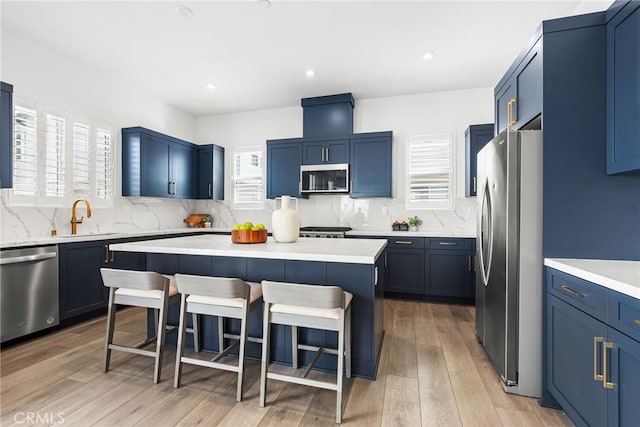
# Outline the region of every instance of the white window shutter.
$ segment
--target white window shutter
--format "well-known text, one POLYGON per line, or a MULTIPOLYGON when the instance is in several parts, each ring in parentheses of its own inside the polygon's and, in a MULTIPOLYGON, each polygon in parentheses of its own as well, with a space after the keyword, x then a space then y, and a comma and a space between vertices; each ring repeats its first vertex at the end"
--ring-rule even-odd
POLYGON ((451 209, 453 205, 453 139, 450 133, 428 134, 408 137, 406 141, 406 170, 407 174, 406 181, 406 208, 411 209, 451 209))
POLYGON ((95 178, 95 196, 97 205, 107 204, 111 205, 113 201, 113 175, 114 167, 113 144, 112 131, 103 127, 97 127, 96 132, 96 139, 95 178))
POLYGON ((36 109, 15 105, 14 112, 13 162, 13 189, 11 197, 14 204, 35 204, 35 200, 37 192, 38 144, 38 114, 36 109))
POLYGON ((74 198, 85 198, 89 197, 90 189, 90 125, 85 123, 74 122, 73 127, 73 137, 72 145, 73 149, 72 164, 72 193, 74 198))
POLYGON ((65 197, 66 193, 65 189, 66 161, 65 155, 66 135, 66 126, 65 119, 57 115, 47 114, 46 119, 45 158, 45 169, 44 173, 45 181, 45 193, 44 195, 47 200, 46 204, 57 205, 66 205, 65 197))
POLYGON ((234 203, 236 207, 244 207, 249 208, 261 206, 264 200, 264 188, 263 153, 262 149, 254 147, 238 147, 234 152, 233 160, 234 164, 233 185, 234 203))

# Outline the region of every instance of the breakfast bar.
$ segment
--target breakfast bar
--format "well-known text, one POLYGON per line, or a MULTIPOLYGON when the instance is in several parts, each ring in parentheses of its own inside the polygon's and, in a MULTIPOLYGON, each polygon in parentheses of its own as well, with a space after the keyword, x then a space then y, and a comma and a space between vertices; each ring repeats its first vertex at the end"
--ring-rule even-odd
MULTIPOLYGON (((307 284, 336 285, 353 294, 352 309, 352 371, 355 376, 374 379, 382 345, 383 333, 383 302, 385 269, 383 252, 386 245, 386 239, 324 239, 302 238, 292 243, 279 243, 269 237, 266 243, 252 244, 234 244, 229 235, 197 235, 191 236, 110 245, 111 251, 139 252, 147 254, 147 269, 164 274, 178 273, 225 277, 236 277, 253 282, 267 280, 307 284)), ((276 362, 291 363, 291 337, 289 328, 277 325, 273 328, 272 341, 272 357, 276 362)), ((300 343, 319 346, 335 346, 337 333, 308 329, 300 332, 300 343)), ((204 350, 217 351, 217 319, 208 317, 201 319, 201 340, 204 350)), ((261 336, 262 326, 262 314, 258 311, 251 314, 249 325, 249 336, 261 336)), ((336 357, 323 354, 315 365, 318 369, 336 370, 336 357)), ((260 359, 260 344, 250 343, 248 350, 249 357, 260 359)), ((177 324, 178 309, 177 304, 169 309, 169 324, 177 324)), ((303 364, 307 364, 314 355, 301 350, 299 357, 303 364)), ((238 326, 234 320, 226 319, 225 329, 234 332, 238 326)), ((167 342, 175 342, 175 336, 169 336, 167 342)), ((192 344, 188 335, 187 346, 192 344)))

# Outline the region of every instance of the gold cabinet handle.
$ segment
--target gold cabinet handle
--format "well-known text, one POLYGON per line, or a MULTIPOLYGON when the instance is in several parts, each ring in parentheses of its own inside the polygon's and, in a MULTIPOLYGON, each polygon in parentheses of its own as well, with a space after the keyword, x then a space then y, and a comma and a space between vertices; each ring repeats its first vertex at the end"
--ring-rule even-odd
POLYGON ((559 285, 559 288, 572 295, 579 297, 584 297, 584 294, 578 291, 576 291, 572 289, 568 286, 564 284, 560 284, 562 285, 559 285))
POLYGON ((634 320, 635 323, 639 325, 640 325, 640 319, 638 319, 634 320))
POLYGON ((455 246, 458 244, 455 242, 439 242, 439 245, 444 246, 455 246))
POLYGON ((513 126, 516 122, 513 111, 513 107, 516 103, 516 98, 511 98, 508 103, 508 112, 507 110, 508 118, 508 126, 513 126))
POLYGON ((105 264, 109 263, 109 259, 108 257, 109 253, 109 249, 108 245, 104 245, 105 252, 105 257, 104 262, 105 264))
POLYGON ((604 377, 603 374, 599 374, 597 371, 598 353, 598 344, 604 343, 603 342, 603 337, 594 337, 594 342, 593 346, 594 352, 593 358, 594 368, 593 370, 594 374, 594 380, 597 381, 604 381, 604 377))
POLYGON ((613 383, 608 381, 607 378, 607 350, 609 350, 613 349, 613 343, 611 342, 606 342, 604 343, 603 352, 603 387, 606 389, 611 389, 615 388, 613 383))
POLYGON ((414 243, 411 241, 395 241, 395 244, 407 245, 411 245, 414 243))

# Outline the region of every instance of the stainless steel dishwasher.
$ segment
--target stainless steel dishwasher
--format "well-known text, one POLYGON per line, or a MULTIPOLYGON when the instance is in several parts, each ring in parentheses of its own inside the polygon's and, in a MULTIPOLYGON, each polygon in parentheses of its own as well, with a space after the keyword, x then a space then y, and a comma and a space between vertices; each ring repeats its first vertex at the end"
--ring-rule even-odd
POLYGON ((57 245, 17 249, 0 250, 0 343, 59 324, 59 299, 58 276, 57 245))

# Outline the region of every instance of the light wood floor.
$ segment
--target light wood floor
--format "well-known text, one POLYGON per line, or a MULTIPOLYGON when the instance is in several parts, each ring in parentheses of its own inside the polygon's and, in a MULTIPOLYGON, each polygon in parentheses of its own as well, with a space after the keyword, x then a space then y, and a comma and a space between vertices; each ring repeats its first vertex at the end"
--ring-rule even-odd
MULTIPOLYGON (((152 359, 113 351, 110 373, 104 374, 101 370, 105 318, 101 317, 65 330, 1 350, 1 411, 0 426, 12 426, 58 424, 69 426, 184 426, 188 425, 257 426, 334 426, 335 392, 270 381, 266 408, 259 408, 259 361, 249 361, 243 403, 235 402, 235 374, 184 364, 181 389, 174 389, 172 383, 175 349, 167 347, 161 384, 152 383, 152 359)), ((572 426, 571 421, 561 412, 539 407, 534 399, 503 393, 496 374, 474 336, 474 307, 386 299, 384 306, 386 336, 376 381, 355 378, 346 382, 343 424, 351 426, 424 426, 447 425, 482 426, 572 426)), ((118 312, 116 339, 131 345, 144 336, 144 310, 132 308, 118 312)), ((318 377, 326 374, 311 372, 318 377)))

